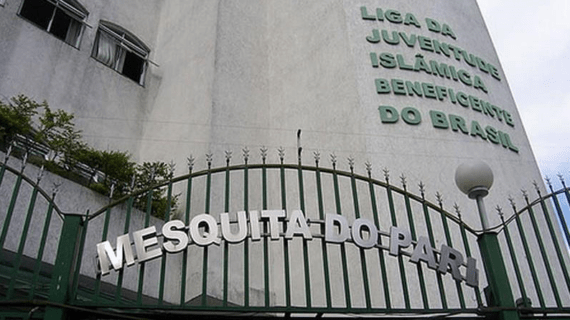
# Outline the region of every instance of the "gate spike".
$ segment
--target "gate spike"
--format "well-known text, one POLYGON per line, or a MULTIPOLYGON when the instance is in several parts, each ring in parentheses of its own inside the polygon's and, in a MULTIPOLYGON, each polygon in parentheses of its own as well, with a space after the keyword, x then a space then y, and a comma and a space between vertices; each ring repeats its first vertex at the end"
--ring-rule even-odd
POLYGON ((266 162, 268 148, 264 146, 263 145, 260 149, 261 157, 262 157, 262 161, 265 165, 265 160, 266 162))
POLYGON ((59 187, 63 184, 61 182, 57 183, 53 182, 52 198, 55 199, 56 195, 59 191, 59 187))
POLYGON ((43 177, 44 171, 44 165, 42 165, 38 174, 37 179, 37 180, 36 184, 40 184, 39 183, 43 177))
POLYGON ((354 167, 355 161, 353 157, 351 156, 350 155, 347 159, 351 173, 355 173, 352 171, 354 171, 354 167))
POLYGON ((150 181, 152 182, 154 179, 156 171, 156 165, 152 165, 150 172, 150 181))
POLYGON ((226 164, 229 166, 231 158, 232 158, 232 154, 233 152, 229 150, 226 150, 225 152, 226 164))
POLYGON ((545 176, 545 180, 548 186, 552 189, 551 179, 547 176, 545 176))
POLYGON ((212 162, 213 158, 213 153, 210 153, 206 154, 206 159, 208 167, 209 170, 211 167, 212 162))
POLYGON ((169 169, 169 179, 171 179, 175 176, 174 175, 176 164, 174 161, 175 160, 171 160, 169 164, 168 163, 169 169))
POLYGON ((250 151, 247 146, 246 147, 242 149, 244 161, 246 165, 248 162, 250 151))
POLYGON ((383 170, 384 176, 387 184, 389 184, 389 179, 390 173, 389 175, 389 170, 385 167, 383 170))
POLYGON ((538 194, 539 197, 541 197, 541 192, 539 188, 539 186, 537 182, 538 181, 533 181, 532 183, 535 189, 538 194))
POLYGON ((7 150, 4 162, 5 165, 7 163, 12 151, 12 144, 11 142, 7 150))
POLYGON ((496 209, 497 213, 501 218, 502 220, 504 213, 502 211, 502 209, 498 204, 495 209, 496 209))
POLYGON ((366 161, 365 164, 366 170, 368 174, 369 178, 371 178, 372 164, 368 161, 366 161))
POLYGON ((407 181, 405 175, 402 173, 400 176, 400 180, 403 186, 404 190, 406 190, 407 186, 406 182, 407 184, 407 181))
POLYGON ((301 142, 301 129, 298 129, 297 134, 297 145, 298 155, 298 159, 299 165, 301 162, 302 149, 301 142))
POLYGON ((195 157, 194 159, 193 155, 189 155, 191 156, 187 158, 187 163, 189 171, 190 172, 192 171, 195 161, 195 157))
POLYGON ((562 174, 558 173, 557 175, 559 179, 560 180, 563 187, 564 188, 566 188, 565 182, 564 178, 562 174))
POLYGON ((21 172, 23 172, 27 164, 28 153, 26 152, 23 157, 22 162, 21 172))
POLYGON ((419 184, 418 184, 422 199, 425 200, 425 185, 422 180, 421 182, 420 180, 419 184))
POLYGON ((331 155, 330 153, 331 164, 332 162, 333 169, 336 169, 337 157, 333 152, 331 155))
POLYGON ((321 155, 319 151, 316 151, 312 154, 314 154, 314 158, 317 168, 320 160, 321 155))
POLYGON ((521 189, 521 192, 526 201, 528 202, 528 194, 527 190, 523 189, 521 189))
POLYGON ((443 199, 442 195, 438 190, 435 195, 436 197, 436 199, 438 203, 441 208, 443 207, 443 199))
POLYGON ((284 148, 280 146, 278 150, 278 153, 281 163, 283 163, 285 154, 285 150, 284 148))
POLYGON ((130 186, 129 189, 131 193, 134 189, 136 180, 136 174, 133 174, 131 180, 130 186))
POLYGON ((462 217, 459 205, 455 202, 453 206, 453 207, 455 211, 458 215, 458 219, 459 217, 460 221, 462 221, 462 217))
POLYGON ((510 205, 511 203, 511 206, 514 210, 516 213, 516 205, 514 199, 510 194, 508 198, 510 205))

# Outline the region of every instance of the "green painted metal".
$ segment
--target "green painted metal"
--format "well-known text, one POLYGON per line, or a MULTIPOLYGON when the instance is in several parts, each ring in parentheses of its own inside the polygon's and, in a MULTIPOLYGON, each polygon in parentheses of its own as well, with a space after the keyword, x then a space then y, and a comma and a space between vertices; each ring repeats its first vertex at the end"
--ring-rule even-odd
MULTIPOLYGON (((443 209, 443 204, 441 200, 440 199, 439 203, 441 211, 440 212, 441 221, 443 226, 446 242, 448 246, 453 247, 453 243, 449 227, 448 218, 447 218, 444 210, 443 209)), ((465 300, 462 288, 460 282, 456 280, 455 282, 456 284, 456 289, 461 307, 462 309, 466 307, 465 300)))
MULTIPOLYGON (((402 286, 402 292, 405 304, 405 309, 411 309, 411 305, 410 301, 408 284, 402 255, 398 255, 398 264, 400 275, 401 282, 402 286)), ((386 186, 386 192, 389 205, 390 217, 392 226, 398 226, 392 191, 392 187, 389 181, 389 176, 387 172, 385 172, 386 186)))
MULTIPOLYGON (((360 256, 360 260, 361 270, 363 278, 364 291, 365 295, 366 308, 371 308, 372 306, 370 290, 370 284, 368 278, 368 272, 367 267, 366 254, 365 249, 361 248, 359 250, 360 256)), ((350 167, 351 175, 350 180, 351 184, 352 198, 354 209, 355 218, 358 219, 361 217, 360 213, 359 200, 356 182, 353 165, 351 163, 350 167)))
MULTIPOLYGON (((350 308, 352 306, 351 295, 351 291, 349 282, 348 267, 346 250, 345 243, 340 244, 342 266, 343 278, 344 282, 345 298, 346 307, 350 308)), ((336 159, 333 162, 333 182, 335 202, 336 211, 338 214, 343 215, 343 211, 341 207, 340 192, 339 188, 338 173, 336 169, 336 159)))
MULTIPOLYGON (((407 188, 406 184, 405 177, 401 176, 403 187, 405 192, 404 195, 405 206, 408 219, 408 223, 410 230, 413 242, 418 240, 416 232, 412 210, 409 197, 407 192, 407 188)), ((423 306, 425 308, 429 308, 429 304, 427 294, 428 296, 422 266, 421 264, 417 264, 417 269, 422 300, 423 306)))
MULTIPOLYGON (((289 252, 288 239, 283 238, 284 267, 285 277, 285 292, 286 306, 289 307, 291 306, 291 278, 290 271, 289 252)), ((287 211, 286 181, 285 172, 285 168, 283 162, 283 157, 280 157, 281 164, 280 171, 281 198, 282 209, 287 211)), ((286 232, 286 226, 283 231, 286 232)))
POLYGON ((538 274, 534 265, 534 264, 528 243, 526 233, 522 224, 520 216, 517 212, 515 204, 511 200, 511 204, 514 212, 514 216, 516 223, 517 229, 522 242, 525 254, 526 260, 530 269, 532 278, 533 278, 533 283, 539 300, 540 306, 544 309, 546 305, 540 284, 538 278, 538 274))
POLYGON ((498 306, 502 308, 511 309, 509 310, 502 309, 498 312, 500 319, 507 320, 515 320, 520 318, 515 308, 514 302, 508 278, 498 240, 497 234, 492 232, 485 232, 479 236, 478 242, 488 279, 489 285, 493 294, 494 306, 498 306))
MULTIPOLYGON (((191 196, 192 194, 192 179, 193 159, 189 159, 189 173, 186 188, 186 205, 184 219, 185 225, 189 225, 190 221, 191 196)), ((188 254, 188 247, 183 253, 183 259, 180 282, 181 284, 180 299, 179 304, 184 305, 186 301, 186 282, 187 274, 188 258, 189 252, 188 254)))
MULTIPOLYGON (((388 311, 391 310, 391 301, 389 292, 388 275, 383 251, 378 250, 378 254, 380 263, 380 269, 383 287, 384 296, 385 298, 386 308, 388 311)), ((367 168, 368 176, 368 183, 374 222, 376 226, 381 227, 376 199, 375 191, 374 187, 375 185, 373 182, 371 174, 371 168, 369 167, 367 168)))
POLYGON ((528 195, 525 193, 524 197, 528 207, 528 212, 537 242, 538 242, 539 248, 542 258, 542 262, 544 263, 547 273, 550 284, 550 287, 553 293, 556 302, 556 306, 560 308, 562 304, 559 291, 556 284, 556 280, 553 274, 551 265, 544 243, 535 215, 533 208, 529 205, 528 195))
MULTIPOLYGON (((422 208, 424 214, 424 218, 426 223, 430 245, 435 248, 435 238, 433 233, 433 229, 430 216, 427 202, 425 198, 424 187, 423 183, 420 183, 420 187, 422 208)), ((438 291, 440 296, 440 300, 443 309, 448 309, 444 285, 441 273, 436 273, 436 277, 438 284, 438 291)))
POLYGON ((387 172, 384 181, 374 179, 369 167, 366 176, 357 175, 351 163, 349 171, 339 171, 335 159, 331 169, 316 165, 285 164, 281 155, 277 164, 252 164, 245 157, 242 164, 212 168, 210 158, 207 170, 193 171, 191 166, 188 174, 165 181, 145 190, 138 190, 89 214, 62 214, 46 193, 18 170, 4 167, 5 175, 14 175, 11 199, 24 192, 15 183, 32 185, 29 200, 23 210, 15 202, 11 219, 4 218, 6 234, 17 216, 24 231, 32 228, 30 222, 37 213, 42 215, 37 231, 41 241, 33 257, 35 262, 29 272, 23 269, 28 244, 21 237, 8 269, 0 265, 0 274, 19 277, 6 286, 9 295, 0 296, 0 318, 10 314, 1 304, 13 297, 17 283, 29 281, 29 299, 35 299, 42 291, 37 283, 58 280, 60 292, 51 292, 47 297, 52 305, 42 306, 38 316, 62 318, 66 309, 86 315, 90 312, 117 313, 144 318, 157 318, 168 314, 187 315, 194 312, 298 314, 371 314, 392 316, 443 315, 465 314, 491 318, 518 319, 520 310, 522 318, 533 318, 533 313, 547 318, 556 314, 570 314, 569 288, 564 285, 565 258, 556 228, 567 229, 558 215, 556 200, 549 204, 549 197, 568 195, 567 189, 557 191, 531 202, 524 208, 495 228, 498 234, 483 233, 465 224, 460 217, 444 210, 441 200, 434 204, 426 200, 422 186, 420 197, 410 193, 404 182, 400 188, 389 181, 387 172), (315 226, 311 231, 322 233, 310 241, 303 239, 303 247, 291 246, 292 240, 270 240, 268 223, 262 223, 261 242, 248 240, 241 243, 244 255, 237 254, 237 245, 224 242, 220 245, 223 261, 214 261, 207 246, 198 248, 191 242, 178 259, 165 253, 153 263, 145 262, 99 278, 85 264, 94 258, 92 238, 107 240, 114 244, 117 236, 131 232, 136 218, 139 226, 161 225, 169 220, 174 190, 184 189, 186 198, 183 219, 188 227, 192 216, 203 213, 214 214, 210 209, 216 207, 228 212, 271 209, 269 203, 279 203, 283 210, 300 208, 315 226), (485 279, 475 291, 476 301, 465 299, 468 287, 455 281, 456 291, 448 281, 452 275, 439 273, 421 264, 410 268, 409 256, 412 246, 396 258, 387 254, 387 229, 400 223, 407 224, 414 242, 425 231, 433 248, 438 243, 453 246, 452 240, 462 238, 458 248, 467 256, 480 254, 486 262, 485 279), (347 252, 353 241, 338 244, 326 243, 322 237, 326 230, 324 220, 327 213, 338 213, 350 219, 371 216, 380 233, 378 247, 347 252), (56 266, 48 276, 41 261, 45 259, 45 239, 61 231, 56 266), (160 221, 151 217, 153 191, 165 187, 168 203, 165 217, 160 221), (503 289, 517 286, 524 295, 539 296, 540 306, 523 301, 521 307, 515 306, 512 291, 503 289), (543 281, 534 275, 549 264, 556 267, 562 281, 553 272, 554 288, 551 280, 543 281), (551 242, 556 254, 533 256, 527 237, 540 248, 551 242), (64 228, 51 230, 50 222, 54 210, 63 218, 64 228), (480 293, 488 284, 496 298, 494 306, 482 299, 480 293), (503 252, 516 269, 511 280, 504 270, 503 252), (559 291, 556 307, 540 290, 559 291), (36 211, 35 197, 45 197, 47 204, 36 211), (147 199, 145 211, 133 205, 141 197, 147 199), (214 197, 214 186, 224 186, 223 197, 214 197), (232 290, 242 290, 243 300, 234 301, 232 290), (182 284, 173 291, 168 284, 179 279, 182 284), (243 198, 234 198, 236 185, 242 189, 243 198), (357 282, 362 284, 362 291, 350 292, 357 282), (523 272, 533 274, 532 282, 522 277, 523 272), (232 287, 236 279, 243 279, 243 286, 232 287), (526 227, 520 218, 524 216, 532 221, 526 227), (526 265, 519 260, 523 252, 528 258, 526 265), (318 260, 308 254, 320 249, 318 260), (536 230, 539 222, 550 230, 536 230), (250 199, 262 205, 258 208, 251 206, 250 199), (388 274, 388 264, 395 269, 395 274, 388 274), (524 228, 534 228, 532 234, 526 235, 524 228), (270 261, 283 261, 279 266, 272 266, 270 261), (427 230, 417 230, 424 221, 427 230), (428 280, 437 281, 437 285, 428 286, 428 280), (260 284, 252 291, 256 277, 260 284), (209 270, 217 264, 220 272, 209 270), (513 241, 516 227, 519 237, 513 241), (444 231, 437 235, 435 226, 444 231), (64 269, 68 274, 59 278, 64 269), (251 270, 263 270, 256 275, 251 270), (220 288, 213 287, 220 280, 220 288), (208 279, 208 273, 216 278, 208 279))
MULTIPOLYGON (((321 239, 321 245, 323 264, 323 269, 325 285, 325 299, 327 304, 327 308, 332 308, 332 298, 331 291, 329 265, 328 249, 325 241, 321 239)), ((325 219, 322 184, 320 171, 318 165, 319 167, 319 160, 317 157, 315 165, 316 167, 315 175, 316 183, 317 199, 319 215, 319 219, 322 221, 325 219)), ((321 224, 320 230, 322 235, 325 233, 325 225, 321 224)))
MULTIPOLYGON (((74 262, 77 258, 76 253, 76 246, 80 240, 81 230, 81 225, 82 217, 75 215, 66 215, 61 233, 60 242, 59 242, 56 260, 54 266, 54 272, 49 293, 49 301, 57 303, 65 303, 69 300, 69 296, 71 285, 71 280, 73 277, 74 267, 74 262)), ((46 319, 60 319, 64 317, 66 311, 64 308, 60 308, 53 306, 48 306, 46 310, 46 319)))
POLYGON ((23 256, 24 248, 27 238, 35 204, 37 198, 38 192, 37 186, 32 190, 32 195, 29 203, 27 212, 22 232, 22 236, 19 244, 15 263, 13 268, 8 290, 7 296, 10 300, 12 297, 18 276, 18 272, 20 268, 22 256, 23 256))
MULTIPOLYGON (((506 226, 504 218, 501 213, 501 220, 507 243, 509 253, 515 272, 518 284, 519 290, 521 291, 522 297, 527 297, 526 289, 524 284, 520 270, 518 261, 516 257, 509 230, 506 226)), ((523 307, 530 307, 527 299, 523 299, 523 307)))
POLYGON ((564 260, 560 246, 556 236, 555 232, 550 215, 549 211, 545 202, 541 195, 538 187, 536 188, 540 201, 540 207, 547 223, 548 229, 550 234, 550 238, 554 246, 557 258, 558 263, 562 271, 567 288, 570 290, 570 278, 568 274, 568 271, 564 264, 564 260))
MULTIPOLYGON (((249 264, 249 240, 246 238, 244 241, 244 306, 249 306, 250 294, 249 276, 250 272, 249 264)), ((244 206, 244 211, 249 212, 249 173, 247 165, 247 157, 244 157, 245 164, 244 173, 244 201, 243 208, 244 206)))

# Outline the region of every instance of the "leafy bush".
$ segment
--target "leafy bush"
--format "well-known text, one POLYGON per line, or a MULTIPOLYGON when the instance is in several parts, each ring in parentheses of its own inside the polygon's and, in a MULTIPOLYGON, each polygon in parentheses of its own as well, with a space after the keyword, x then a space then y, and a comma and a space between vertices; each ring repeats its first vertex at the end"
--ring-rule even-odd
POLYGON ((10 102, 6 103, 0 101, 0 137, 4 145, 6 145, 13 141, 17 134, 24 136, 30 136, 33 131, 33 124, 32 117, 38 113, 38 109, 47 105, 45 101, 40 104, 35 101, 28 98, 23 95, 19 95, 10 99, 10 102))
MULTIPOLYGON (((17 139, 24 140, 23 146, 26 153, 34 148, 38 148, 43 152, 50 151, 47 161, 43 160, 44 153, 37 153, 33 158, 34 163, 44 165, 46 169, 63 177, 86 185, 97 192, 108 196, 114 187, 113 198, 118 198, 127 194, 130 190, 132 177, 136 177, 135 189, 145 189, 167 179, 171 179, 173 174, 168 165, 162 162, 146 162, 138 166, 132 161, 128 152, 116 151, 102 151, 94 149, 82 141, 81 131, 76 129, 73 120, 75 115, 59 109, 53 111, 46 102, 39 103, 23 95, 18 95, 6 103, 0 101, 0 145, 5 147, 17 139), (35 116, 40 124, 35 127, 34 122, 35 116), (103 182, 96 180, 101 174, 103 182)), ((151 209, 151 214, 162 219, 168 211, 176 210, 178 195, 172 196, 169 203, 165 188, 153 190, 151 209)), ((141 210, 146 211, 147 196, 144 195, 135 200, 135 206, 141 210)), ((22 153, 17 150, 16 155, 22 153)))
MULTIPOLYGON (((137 166, 136 181, 136 185, 137 189, 142 189, 159 184, 161 182, 171 179, 173 176, 173 172, 169 165, 163 162, 144 162, 143 164, 137 166)), ((167 188, 161 188, 159 189, 153 189, 151 204, 151 211, 152 215, 162 219, 164 219, 166 212, 169 214, 177 209, 179 195, 171 195, 170 204, 168 202, 167 188)), ((146 211, 147 209, 148 192, 139 197, 135 202, 135 206, 141 210, 146 211)))

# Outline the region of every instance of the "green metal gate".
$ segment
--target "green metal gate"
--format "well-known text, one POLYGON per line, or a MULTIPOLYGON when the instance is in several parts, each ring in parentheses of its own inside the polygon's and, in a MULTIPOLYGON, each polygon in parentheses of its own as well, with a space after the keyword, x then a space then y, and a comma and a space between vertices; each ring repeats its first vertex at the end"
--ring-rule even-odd
POLYGON ((525 208, 518 209, 512 199, 512 213, 504 220, 504 209, 496 208, 504 222, 489 233, 476 230, 465 223, 457 206, 450 212, 443 207, 442 196, 437 192, 435 204, 427 200, 425 186, 420 182, 415 196, 403 175, 394 180, 386 169, 381 179, 376 179, 368 163, 365 175, 356 174, 354 159, 348 159, 348 170, 342 171, 333 154, 330 168, 321 167, 320 154, 315 154, 312 165, 284 163, 284 150, 278 150, 279 163, 267 163, 267 149, 262 148, 258 164, 250 163, 250 151, 245 149, 238 164, 232 164, 232 152, 225 152, 225 166, 212 168, 213 155, 206 155, 206 170, 194 171, 194 159, 188 159, 188 173, 144 190, 137 190, 93 212, 63 213, 55 203, 56 191, 49 195, 41 186, 41 176, 30 180, 25 173, 25 159, 20 169, 13 168, 6 160, 0 169, 0 248, 0 319, 57 318, 171 318, 206 315, 232 316, 254 314, 319 316, 325 314, 372 314, 388 318, 425 316, 440 317, 456 316, 473 317, 534 318, 567 316, 570 312, 570 283, 567 269, 569 236, 562 208, 570 203, 570 191, 561 177, 562 188, 547 195, 537 194, 537 200, 530 202, 528 193, 524 193, 525 208), (153 194, 163 189, 168 200, 163 220, 153 216, 153 194), (343 223, 352 222, 351 236, 342 238, 343 223), (481 251, 481 247, 498 249, 481 251))

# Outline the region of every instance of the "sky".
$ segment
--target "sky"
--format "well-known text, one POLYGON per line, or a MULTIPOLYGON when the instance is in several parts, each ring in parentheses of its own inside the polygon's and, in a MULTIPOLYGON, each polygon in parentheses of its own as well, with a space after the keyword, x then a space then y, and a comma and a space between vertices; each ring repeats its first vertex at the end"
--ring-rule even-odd
POLYGON ((569 0, 477 0, 505 73, 542 174, 554 179, 558 173, 562 174, 567 182, 570 182, 570 4, 569 0))

